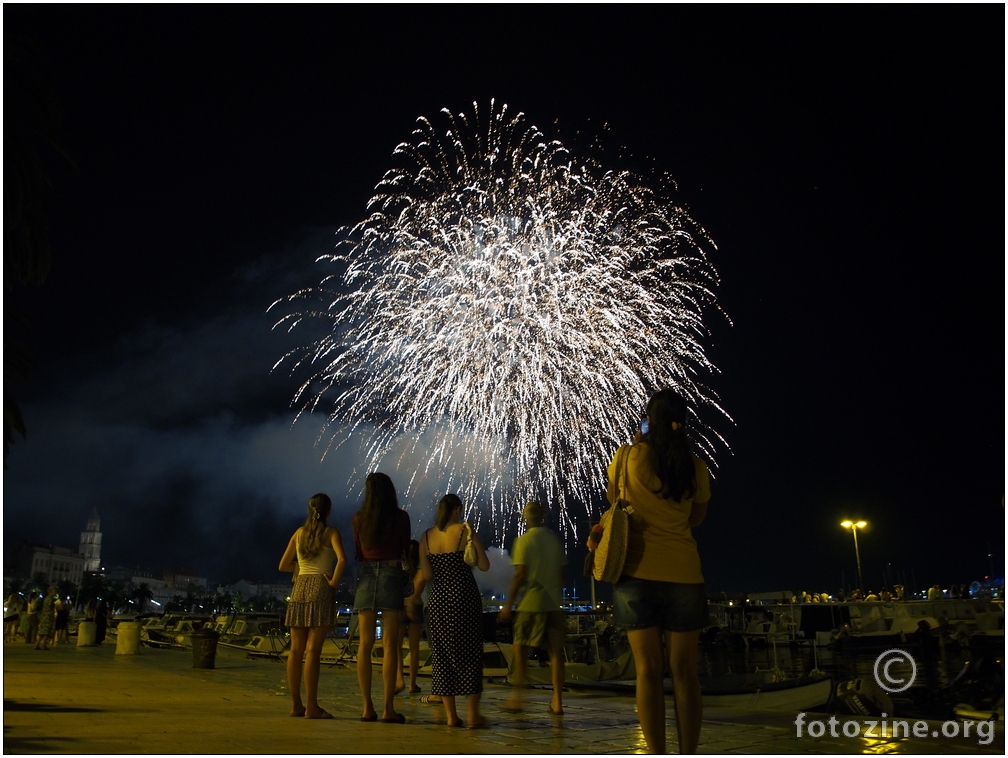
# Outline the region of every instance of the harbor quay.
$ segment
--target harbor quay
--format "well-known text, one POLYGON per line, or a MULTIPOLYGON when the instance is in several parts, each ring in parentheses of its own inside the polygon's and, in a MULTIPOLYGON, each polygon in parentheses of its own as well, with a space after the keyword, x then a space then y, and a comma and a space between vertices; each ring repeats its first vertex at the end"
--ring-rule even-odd
MULTIPOLYGON (((319 688, 321 704, 335 716, 330 721, 289 717, 290 700, 282 661, 249 660, 231 651, 219 651, 213 669, 195 668, 193 652, 144 648, 134 655, 117 655, 115 643, 90 647, 58 646, 43 652, 23 643, 4 644, 4 754, 326 754, 613 754, 646 752, 632 695, 573 689, 564 693, 564 717, 548 714, 549 690, 531 689, 524 713, 505 713, 500 707, 511 692, 505 682, 486 683, 482 707, 491 727, 478 730, 447 727, 442 706, 421 704, 419 695, 398 695, 396 708, 407 717, 405 725, 360 722, 360 700, 354 666, 323 664, 319 688)), ((885 736, 865 724, 851 737, 849 716, 839 731, 827 723, 830 715, 706 708, 699 748, 699 753, 795 754, 916 753, 1005 754, 1003 723, 992 724, 980 741, 976 729, 966 737, 959 723, 954 736, 938 722, 926 722, 926 736, 885 736)), ((668 701, 670 748, 675 748, 673 709, 668 701)), ((380 676, 375 676, 374 693, 380 698, 380 676)), ((421 679, 421 690, 429 693, 430 679, 421 679)))

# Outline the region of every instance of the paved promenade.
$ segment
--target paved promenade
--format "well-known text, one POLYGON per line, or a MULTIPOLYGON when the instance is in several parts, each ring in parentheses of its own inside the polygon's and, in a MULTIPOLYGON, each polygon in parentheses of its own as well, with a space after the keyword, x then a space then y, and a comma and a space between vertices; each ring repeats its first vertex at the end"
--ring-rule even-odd
MULTIPOLYGON (((362 723, 354 669, 323 666, 319 700, 336 718, 316 721, 291 718, 283 664, 244 658, 221 649, 215 670, 192 669, 192 653, 142 648, 138 656, 115 655, 114 642, 97 647, 59 646, 46 653, 20 642, 4 645, 4 753, 125 754, 149 753, 318 754, 497 754, 632 753, 645 752, 632 698, 598 693, 565 692, 565 717, 559 718, 547 714, 548 692, 533 689, 526 714, 507 714, 498 708, 509 693, 506 685, 488 684, 483 699, 489 730, 448 728, 442 708, 420 704, 418 695, 397 697, 398 709, 408 718, 405 725, 362 723)), ((700 746, 700 753, 1004 753, 1003 724, 989 746, 978 745, 974 734, 970 739, 882 739, 867 737, 798 739, 793 714, 706 710, 700 746)), ((428 693, 430 682, 425 679, 420 686, 428 693)), ((670 747, 675 745, 674 731, 670 728, 670 747)), ((375 693, 380 689, 376 666, 375 693)))

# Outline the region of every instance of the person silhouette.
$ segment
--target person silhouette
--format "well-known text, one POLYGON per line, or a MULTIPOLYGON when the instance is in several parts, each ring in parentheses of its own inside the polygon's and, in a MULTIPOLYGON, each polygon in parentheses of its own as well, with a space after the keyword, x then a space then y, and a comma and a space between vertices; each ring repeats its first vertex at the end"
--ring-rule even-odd
POLYGON ((547 712, 557 716, 564 714, 562 697, 565 674, 564 644, 566 635, 566 620, 562 610, 562 590, 564 570, 567 560, 562 545, 556 535, 545 526, 546 510, 537 500, 526 504, 522 514, 528 528, 512 545, 512 560, 515 570, 504 605, 498 616, 498 622, 505 623, 511 620, 512 606, 516 607, 513 635, 514 687, 511 696, 502 709, 519 713, 524 707, 523 697, 526 681, 527 654, 530 647, 545 649, 549 655, 553 693, 547 712))

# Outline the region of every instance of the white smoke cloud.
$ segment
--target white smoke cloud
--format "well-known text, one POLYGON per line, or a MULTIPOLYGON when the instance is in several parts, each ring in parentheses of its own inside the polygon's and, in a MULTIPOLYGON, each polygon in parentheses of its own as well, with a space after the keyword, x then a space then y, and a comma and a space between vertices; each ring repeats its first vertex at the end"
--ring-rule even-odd
MULTIPOLYGON (((325 413, 303 415, 296 423, 289 402, 298 383, 284 371, 269 369, 290 343, 285 333, 271 330, 275 318, 265 310, 273 295, 289 291, 296 283, 286 271, 294 265, 288 259, 265 258, 236 272, 229 298, 222 296, 218 312, 186 324, 143 324, 125 335, 109 361, 63 376, 43 398, 21 403, 29 428, 29 441, 13 445, 4 478, 4 548, 10 551, 20 538, 74 548, 93 507, 102 518, 104 562, 149 568, 188 568, 219 578, 271 579, 291 531, 303 520, 308 497, 324 491, 334 500, 333 522, 344 533, 344 544, 352 550, 349 523, 363 496, 364 452, 360 447, 370 429, 358 426, 351 442, 322 455, 329 437, 319 439, 325 413)), ((433 523, 436 503, 451 487, 435 470, 418 468, 429 461, 428 447, 436 442, 429 433, 415 440, 404 438, 380 466, 396 483, 402 505, 410 512, 414 538, 433 523)), ((488 575, 477 572, 487 588, 503 593, 510 579, 510 558, 501 551, 488 575)), ((479 529, 486 545, 504 542, 472 508, 466 516, 479 529)), ((300 258, 313 257, 317 251, 302 251, 300 258)), ((487 462, 487 476, 495 475, 492 462, 487 462)))
POLYGON ((475 570, 474 574, 480 591, 484 593, 491 591, 494 595, 501 596, 506 594, 514 573, 514 568, 511 557, 508 551, 499 547, 487 547, 486 551, 490 564, 490 569, 486 572, 475 570))

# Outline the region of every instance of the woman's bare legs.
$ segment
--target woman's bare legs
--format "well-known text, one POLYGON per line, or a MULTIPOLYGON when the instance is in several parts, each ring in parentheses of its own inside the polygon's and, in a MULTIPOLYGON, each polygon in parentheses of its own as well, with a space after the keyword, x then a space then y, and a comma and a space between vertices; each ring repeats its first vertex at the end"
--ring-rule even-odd
POLYGON ((511 694, 505 704, 505 709, 516 711, 524 709, 524 697, 527 684, 527 662, 528 646, 515 642, 512 647, 513 656, 512 661, 512 667, 513 673, 511 694))
POLYGON ((382 715, 383 720, 397 717, 394 705, 394 699, 396 691, 396 677, 400 674, 401 642, 400 632, 402 611, 383 609, 382 614, 383 648, 383 657, 382 674, 384 693, 384 709, 382 715))
POLYGON ((303 716, 306 711, 301 696, 301 689, 303 661, 308 639, 308 627, 291 627, 291 648, 287 661, 287 677, 289 690, 292 698, 292 705, 291 716, 303 716))
POLYGON ((666 753, 665 716, 665 702, 663 682, 664 672, 664 664, 662 646, 662 635, 658 626, 645 629, 627 630, 628 638, 635 661, 636 671, 636 703, 639 721, 649 752, 662 754, 666 753))
POLYGON ((669 666, 674 684, 676 721, 679 751, 684 754, 691 754, 696 752, 699 740, 703 710, 698 671, 697 655, 699 631, 681 633, 665 632, 665 642, 669 657, 669 666))
POLYGON ((565 660, 563 647, 551 649, 549 652, 553 693, 550 706, 554 714, 563 715, 563 690, 565 678, 565 660))
POLYGON ((399 663, 397 669, 397 675, 395 685, 395 691, 399 692, 405 689, 404 660, 401 653, 403 644, 408 631, 408 623, 401 623, 398 637, 399 647, 398 645, 399 655, 399 663))
POLYGON ((312 627, 308 629, 306 653, 304 664, 304 677, 306 696, 305 716, 309 718, 317 718, 327 713, 318 705, 318 687, 320 671, 320 656, 322 647, 330 627, 312 627))
POLYGON ((420 654, 419 649, 422 624, 410 623, 409 628, 410 671, 410 692, 418 692, 419 688, 417 684, 418 671, 420 666, 419 656, 420 654))
POLYGON ((376 717, 376 713, 371 696, 372 670, 371 655, 374 647, 377 616, 377 611, 373 609, 361 609, 359 613, 359 642, 357 654, 357 676, 363 704, 362 718, 370 720, 376 717))
POLYGON ((466 696, 467 714, 467 725, 470 727, 478 727, 486 724, 486 719, 480 714, 480 703, 481 693, 475 693, 466 696))
POLYGON ((458 726, 462 725, 462 721, 459 719, 456 708, 456 700, 455 696, 444 695, 440 697, 445 710, 448 726, 458 726))

